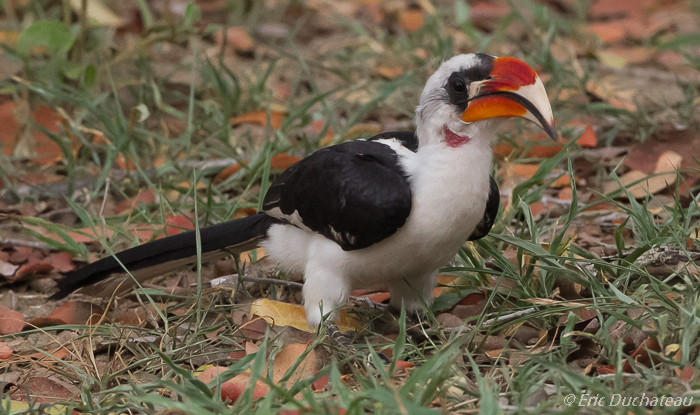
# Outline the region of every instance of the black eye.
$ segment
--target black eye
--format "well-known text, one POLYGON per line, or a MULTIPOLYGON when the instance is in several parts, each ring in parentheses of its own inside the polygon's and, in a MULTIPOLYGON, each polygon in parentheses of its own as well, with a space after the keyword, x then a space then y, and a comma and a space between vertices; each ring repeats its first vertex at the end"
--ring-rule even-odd
POLYGON ((468 89, 464 80, 460 78, 455 77, 451 79, 450 80, 450 86, 453 91, 457 93, 462 93, 464 92, 468 89))
POLYGON ((445 86, 444 87, 447 93, 449 103, 455 105, 458 111, 464 111, 468 102, 469 82, 470 78, 466 77, 463 72, 454 72, 449 78, 445 86))

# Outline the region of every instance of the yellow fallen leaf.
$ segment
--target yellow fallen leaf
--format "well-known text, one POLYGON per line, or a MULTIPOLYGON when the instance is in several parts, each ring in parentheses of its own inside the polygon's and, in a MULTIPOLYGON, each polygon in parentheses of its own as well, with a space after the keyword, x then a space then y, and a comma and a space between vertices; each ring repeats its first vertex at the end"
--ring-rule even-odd
MULTIPOLYGON (((240 254, 240 256, 239 260, 242 262, 252 263, 251 257, 250 255, 251 251, 248 251, 240 254)), ((256 251, 255 256, 258 260, 264 257, 265 256, 265 252, 264 248, 260 247, 253 250, 252 251, 256 251)))
POLYGON ((288 107, 285 105, 274 102, 269 104, 269 107, 270 111, 278 112, 281 113, 286 114, 288 111, 288 107))
MULTIPOLYGON (((303 306, 280 302, 263 298, 255 301, 251 306, 251 314, 256 315, 277 326, 288 326, 293 327, 299 330, 315 333, 317 331, 309 327, 306 320, 306 315, 303 306)), ((352 317, 342 309, 340 312, 340 320, 337 325, 342 333, 349 331, 357 330, 360 326, 360 322, 352 317)))
MULTIPOLYGON (((11 400, 10 403, 9 413, 15 412, 17 411, 21 411, 25 410, 29 408, 29 406, 26 402, 11 400)), ((6 409, 7 409, 4 404, 2 406, 6 409)))
POLYGON ((605 51, 599 51, 597 54, 598 60, 606 66, 613 68, 620 69, 626 66, 627 62, 625 58, 616 54, 605 51))
POLYGON ((667 345, 664 350, 664 355, 667 356, 677 352, 677 351, 681 350, 681 346, 678 344, 669 344, 671 345, 667 345))
POLYGON ((433 292, 435 297, 437 297, 444 293, 452 292, 456 291, 455 287, 457 286, 457 281, 459 277, 451 275, 438 275, 437 278, 438 285, 442 285, 434 288, 433 292))

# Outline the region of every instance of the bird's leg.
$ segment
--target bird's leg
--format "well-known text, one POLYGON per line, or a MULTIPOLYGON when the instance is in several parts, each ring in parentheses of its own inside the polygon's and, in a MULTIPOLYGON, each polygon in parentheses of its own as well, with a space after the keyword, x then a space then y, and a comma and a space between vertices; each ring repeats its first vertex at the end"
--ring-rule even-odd
POLYGON ((332 267, 322 263, 322 258, 316 260, 312 260, 307 263, 305 271, 305 280, 303 288, 304 305, 309 326, 316 327, 321 323, 323 316, 330 314, 328 320, 333 320, 337 315, 337 307, 347 301, 351 290, 349 279, 332 267))
POLYGON ((434 299, 433 290, 437 282, 437 271, 418 279, 393 281, 389 287, 391 298, 390 309, 396 310, 400 314, 402 305, 406 311, 406 320, 407 334, 412 337, 415 342, 420 343, 428 339, 424 333, 424 327, 425 321, 422 317, 425 313, 425 306, 431 304, 434 299))
POLYGON ((425 305, 431 304, 434 298, 433 290, 437 282, 437 271, 421 278, 395 280, 390 283, 389 288, 391 296, 390 307, 400 311, 402 304, 405 309, 408 316, 421 312, 425 309, 425 305))

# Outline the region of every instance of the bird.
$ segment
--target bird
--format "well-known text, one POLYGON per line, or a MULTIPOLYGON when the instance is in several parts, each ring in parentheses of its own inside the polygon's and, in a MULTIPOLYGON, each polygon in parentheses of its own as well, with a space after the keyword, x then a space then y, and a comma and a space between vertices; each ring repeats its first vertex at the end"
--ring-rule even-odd
POLYGON ((114 294, 116 277, 127 278, 126 270, 139 281, 181 269, 196 263, 198 243, 203 261, 263 247, 267 256, 284 272, 304 274, 303 299, 308 325, 315 328, 325 319, 333 319, 354 290, 388 286, 391 306, 404 307, 407 313, 419 313, 432 303, 439 269, 451 262, 465 242, 485 237, 492 228, 499 208, 500 196, 496 181, 490 174, 498 127, 506 118, 519 117, 532 121, 554 140, 556 133, 552 109, 542 81, 535 70, 521 60, 513 57, 498 57, 482 53, 455 55, 443 62, 427 81, 415 111, 415 132, 386 132, 367 139, 344 142, 317 150, 279 174, 272 182, 263 200, 261 213, 202 228, 198 231, 191 231, 149 242, 98 260, 66 275, 51 300, 58 300, 79 289, 110 295, 114 294))

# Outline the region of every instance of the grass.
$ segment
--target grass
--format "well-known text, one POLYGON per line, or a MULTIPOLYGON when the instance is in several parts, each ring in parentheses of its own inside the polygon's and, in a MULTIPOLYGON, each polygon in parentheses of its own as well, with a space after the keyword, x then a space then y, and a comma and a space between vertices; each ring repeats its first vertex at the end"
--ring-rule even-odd
MULTIPOLYGON (((599 81, 599 64, 572 54, 567 61, 554 53, 580 36, 587 15, 584 3, 568 13, 558 13, 544 5, 528 1, 515 3, 488 31, 468 17, 472 10, 465 1, 424 13, 425 24, 415 32, 393 35, 391 24, 364 23, 335 9, 329 10, 327 44, 318 41, 324 33, 299 43, 294 38, 317 26, 318 10, 291 2, 270 12, 261 2, 229 3, 226 23, 258 34, 288 20, 287 13, 302 13, 284 36, 257 34, 253 57, 235 57, 212 50, 210 36, 221 26, 201 24, 199 8, 189 4, 183 16, 158 15, 149 3, 137 2, 144 27, 129 45, 105 27, 70 24, 79 31, 63 55, 32 55, 7 45, 4 53, 15 56, 25 70, 20 77, 0 82, 1 91, 13 100, 62 108, 67 115, 63 130, 49 137, 61 147, 62 159, 50 172, 64 177, 68 189, 65 204, 77 213, 76 227, 108 228, 114 234, 99 240, 106 254, 137 244, 127 225, 163 225, 168 217, 185 213, 202 226, 227 220, 240 208, 258 208, 270 180, 270 157, 283 153, 303 157, 318 149, 329 130, 334 144, 345 140, 354 125, 367 122, 410 129, 413 110, 430 69, 457 51, 481 51, 519 56, 548 75, 547 86, 562 136, 570 141, 556 157, 538 161, 538 172, 512 189, 491 236, 465 247, 445 273, 459 276, 459 288, 437 300, 441 307, 451 306, 468 293, 484 293, 487 306, 465 320, 471 326, 462 332, 441 329, 431 313, 426 324, 436 332, 424 343, 408 335, 403 317, 395 340, 370 331, 355 343, 375 363, 348 370, 346 355, 319 333, 310 342, 329 356, 328 363, 315 375, 286 385, 270 381, 276 355, 286 340, 277 330, 267 333, 256 351, 238 360, 221 356, 246 349, 234 315, 242 305, 227 300, 261 296, 259 292, 205 290, 195 299, 144 289, 139 296, 144 304, 166 303, 167 311, 153 307, 147 326, 112 324, 52 327, 49 333, 75 332, 74 342, 94 342, 108 351, 74 352, 73 360, 50 359, 49 369, 79 389, 78 398, 53 412, 176 414, 280 413, 284 410, 334 415, 341 408, 349 414, 526 413, 579 413, 584 393, 591 397, 669 396, 700 399, 700 322, 697 268, 692 262, 661 274, 636 262, 647 251, 660 246, 686 253, 698 249, 698 186, 683 198, 675 196, 664 217, 650 213, 647 200, 621 199, 614 193, 580 201, 580 178, 575 176, 577 130, 563 125, 584 115, 594 122, 603 145, 649 140, 669 128, 655 118, 659 109, 624 110, 591 96, 587 83, 599 81), (603 259, 576 244, 586 210, 602 200, 627 218, 620 223, 606 222, 601 231, 613 239, 600 243, 615 254, 603 259), (556 193, 547 186, 552 170, 563 167, 569 172, 573 198, 563 215, 535 219, 530 205, 556 193), (224 381, 246 371, 267 383, 271 392, 255 400, 253 383, 233 405, 222 401, 218 389, 224 381), (277 112, 281 106, 287 114, 279 128, 229 126, 230 117, 258 110, 277 112), (146 189, 159 197, 155 202, 137 205, 132 212, 104 215, 103 199, 130 199, 146 189), (211 178, 221 167, 197 170, 198 162, 226 158, 242 164, 240 171, 216 186, 211 178), (634 362, 629 335, 655 339, 661 347, 649 353, 653 366, 634 362), (488 336, 513 341, 524 326, 538 330, 537 343, 488 350, 488 336), (195 369, 212 361, 229 367, 220 378, 207 386, 196 378, 195 369), (393 80, 373 72, 386 60, 403 69, 393 80), (601 328, 592 332, 579 317, 584 310, 592 312, 601 328), (326 375, 332 390, 316 393, 310 386, 326 375), (560 281, 574 283, 579 298, 566 298, 560 281), (416 368, 394 375, 398 359, 416 363, 416 368), (376 354, 388 344, 394 355, 387 365, 376 354), (115 177, 120 158, 133 161, 134 166, 115 177), (324 121, 321 130, 309 128, 314 120, 324 121), (526 314, 486 323, 528 309, 526 314)), ((66 236, 56 243, 35 232, 32 236, 87 260, 89 249, 69 238, 70 227, 35 218, 20 217, 16 222, 44 226, 49 233, 66 236)), ((672 108, 684 126, 697 129, 697 84, 679 80, 686 98, 672 108)), ((61 20, 63 5, 34 0, 20 10, 24 28, 32 18, 61 20)), ((697 57, 686 51, 690 40, 649 39, 650 45, 687 54, 690 68, 699 69, 697 57)), ((20 410, 6 395, 3 408, 14 413, 44 413, 52 404, 34 402, 20 410)), ((604 413, 647 413, 646 408, 619 404, 587 409, 604 413)), ((0 173, 8 193, 20 186, 17 177, 5 171, 0 173)), ((503 143, 526 130, 522 123, 511 123, 503 143)), ((524 153, 515 152, 509 163, 531 163, 524 153)), ((595 175, 616 178, 616 173, 599 165, 595 175)), ((3 156, 0 164, 23 168, 13 157, 3 156)), ((285 290, 272 286, 264 294, 277 299, 285 290)), ((678 407, 654 407, 655 412, 678 413, 678 407)), ((29 368, 26 360, 4 369, 29 368)), ((597 187, 589 182, 583 189, 589 196, 597 187)), ((36 193, 30 200, 45 200, 48 196, 36 193)), ((286 373, 289 378, 304 356, 286 373)), ((38 328, 21 334, 46 333, 38 328)))

